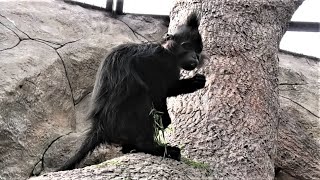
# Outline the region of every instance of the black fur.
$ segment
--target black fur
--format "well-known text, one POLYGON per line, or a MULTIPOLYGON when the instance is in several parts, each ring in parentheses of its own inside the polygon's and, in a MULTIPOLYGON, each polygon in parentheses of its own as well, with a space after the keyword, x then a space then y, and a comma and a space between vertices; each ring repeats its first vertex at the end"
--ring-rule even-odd
MULTIPOLYGON (((205 81, 205 77, 198 74, 192 78, 179 80, 180 76, 180 69, 192 70, 198 65, 200 58, 199 53, 202 49, 202 43, 201 38, 197 29, 192 29, 195 24, 198 24, 192 15, 184 26, 181 26, 179 32, 172 35, 174 38, 168 39, 162 44, 127 44, 121 45, 114 49, 101 64, 97 74, 96 80, 92 96, 88 118, 92 121, 92 126, 78 152, 62 167, 58 170, 65 170, 72 169, 89 153, 102 143, 114 143, 122 146, 122 152, 127 153, 133 150, 159 156, 164 156, 165 148, 154 141, 154 120, 149 114, 153 108, 164 113, 162 117, 162 121, 165 128, 172 122, 167 111, 166 98, 172 96, 193 92, 204 87, 205 81), (192 46, 183 46, 186 42, 191 43, 192 46)), ((176 147, 168 146, 166 156, 180 161, 180 149, 176 147)))
POLYGON ((199 23, 198 15, 194 12, 192 13, 188 16, 188 17, 186 21, 186 25, 192 28, 193 29, 198 29, 199 25, 200 21, 199 23))

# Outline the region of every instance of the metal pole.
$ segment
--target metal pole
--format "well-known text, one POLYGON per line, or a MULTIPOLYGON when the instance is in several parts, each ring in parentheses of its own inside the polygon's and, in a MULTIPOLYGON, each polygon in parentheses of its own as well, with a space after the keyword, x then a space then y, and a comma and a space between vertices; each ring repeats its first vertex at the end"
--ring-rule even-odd
POLYGON ((119 15, 122 14, 123 14, 123 8, 124 0, 116 0, 116 8, 115 13, 119 15))
POLYGON ((289 22, 288 32, 289 31, 294 31, 311 32, 320 32, 320 23, 318 22, 302 22, 293 21, 289 22))
POLYGON ((113 2, 113 0, 107 0, 106 3, 106 11, 108 12, 112 12, 113 2))

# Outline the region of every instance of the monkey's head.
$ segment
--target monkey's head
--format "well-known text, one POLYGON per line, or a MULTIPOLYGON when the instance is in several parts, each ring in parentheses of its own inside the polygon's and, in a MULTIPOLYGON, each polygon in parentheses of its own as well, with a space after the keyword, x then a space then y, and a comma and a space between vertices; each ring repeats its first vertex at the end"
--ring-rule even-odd
POLYGON ((165 38, 165 42, 164 47, 175 54, 178 58, 179 63, 180 67, 184 69, 189 71, 194 69, 202 62, 203 56, 201 53, 203 48, 202 39, 200 34, 198 30, 199 25, 199 21, 198 17, 195 13, 191 13, 188 17, 185 24, 178 26, 177 30, 173 33, 171 34, 167 34, 165 38))

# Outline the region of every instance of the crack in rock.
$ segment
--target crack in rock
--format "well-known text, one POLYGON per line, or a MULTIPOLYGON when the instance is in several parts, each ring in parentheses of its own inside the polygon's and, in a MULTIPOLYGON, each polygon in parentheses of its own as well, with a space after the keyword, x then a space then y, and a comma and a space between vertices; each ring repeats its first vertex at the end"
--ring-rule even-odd
POLYGON ((58 50, 68 44, 74 43, 81 40, 82 38, 78 39, 73 41, 67 42, 63 44, 60 44, 60 46, 54 49, 57 50, 58 50))
POLYGON ((136 31, 132 28, 125 22, 121 20, 116 18, 116 20, 120 21, 121 22, 127 26, 133 33, 134 35, 139 41, 144 42, 150 42, 146 37, 136 31), (145 39, 147 41, 144 41, 140 40, 140 38, 136 35, 138 35, 145 39))
POLYGON ((61 138, 70 134, 71 133, 73 132, 68 132, 67 134, 61 135, 56 138, 53 140, 51 142, 47 147, 42 154, 42 155, 39 161, 35 163, 35 164, 31 172, 29 177, 36 176, 40 175, 41 173, 44 169, 44 158, 46 153, 49 149, 55 142, 61 138), (41 167, 40 171, 35 174, 34 172, 36 168, 36 167, 41 161, 41 167))
POLYGON ((299 103, 287 97, 280 95, 279 96, 285 99, 290 100, 290 101, 304 109, 314 116, 318 118, 320 118, 319 116, 318 116, 310 110, 305 107, 299 103))
POLYGON ((75 105, 77 105, 84 99, 88 96, 89 96, 92 91, 88 91, 88 92, 78 99, 76 103, 75 101, 75 105))
POLYGON ((285 83, 279 83, 279 86, 294 85, 308 85, 308 83, 289 83, 283 82, 285 83))
POLYGON ((0 51, 4 51, 7 50, 12 49, 17 46, 19 45, 22 40, 18 34, 10 28, 5 25, 4 23, 0 22, 1 26, 2 25, 10 31, 16 35, 19 40, 14 46, 2 49, 0 51))
POLYGON ((28 37, 28 39, 22 39, 15 31, 10 28, 6 26, 1 22, 0 23, 3 25, 15 34, 19 38, 19 42, 14 46, 10 48, 8 48, 1 50, 0 51, 11 49, 19 45, 21 41, 26 40, 33 40, 37 42, 42 43, 54 49, 59 57, 61 61, 64 68, 65 74, 70 88, 73 104, 74 105, 76 105, 74 98, 73 91, 71 84, 66 67, 65 63, 61 56, 57 50, 65 46, 65 45, 73 43, 78 41, 82 39, 82 38, 62 44, 55 42, 53 42, 46 40, 38 38, 32 38, 26 33, 21 30, 10 20, 6 17, 4 15, 0 14, 0 16, 6 19, 19 31, 28 37), (55 47, 51 45, 52 44, 56 45, 59 47, 55 47), (49 44, 50 42, 51 44, 49 44))
MULTIPOLYGON (((38 38, 33 38, 31 37, 26 33, 20 29, 9 19, 5 16, 1 14, 0 15, 0 16, 6 19, 12 24, 15 28, 29 38, 27 39, 23 39, 13 30, 5 25, 1 22, 0 23, 3 25, 15 34, 20 40, 20 41, 25 40, 33 40, 38 42, 43 43, 53 48, 53 49, 57 49, 61 48, 67 44, 73 43, 78 41, 82 39, 81 37, 80 39, 68 42, 62 44, 57 42, 49 41, 44 39, 38 38), (50 44, 52 44, 57 46, 59 47, 55 47, 50 44)), ((20 42, 16 45, 17 46, 20 42)), ((10 49, 12 49, 11 47, 10 49)))
POLYGON ((71 93, 72 101, 74 106, 76 105, 74 97, 73 91, 69 77, 68 72, 66 68, 66 67, 65 63, 63 59, 57 50, 55 50, 61 61, 64 68, 65 73, 68 83, 71 93))
POLYGON ((25 35, 30 39, 31 39, 30 36, 18 28, 14 23, 15 22, 13 22, 5 16, 1 14, 0 15, 0 16, 6 19, 8 20, 6 21, 8 21, 19 31, 25 35))

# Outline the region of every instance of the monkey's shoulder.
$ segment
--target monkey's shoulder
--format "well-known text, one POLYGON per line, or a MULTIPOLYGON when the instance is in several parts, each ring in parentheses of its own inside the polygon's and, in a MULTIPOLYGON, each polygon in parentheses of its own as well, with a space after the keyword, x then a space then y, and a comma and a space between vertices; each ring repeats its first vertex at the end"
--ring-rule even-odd
POLYGON ((143 57, 158 56, 162 54, 166 53, 165 47, 164 49, 161 44, 157 43, 139 43, 141 44, 135 43, 125 43, 127 44, 122 44, 114 48, 111 54, 119 54, 133 58, 134 57, 143 57))

